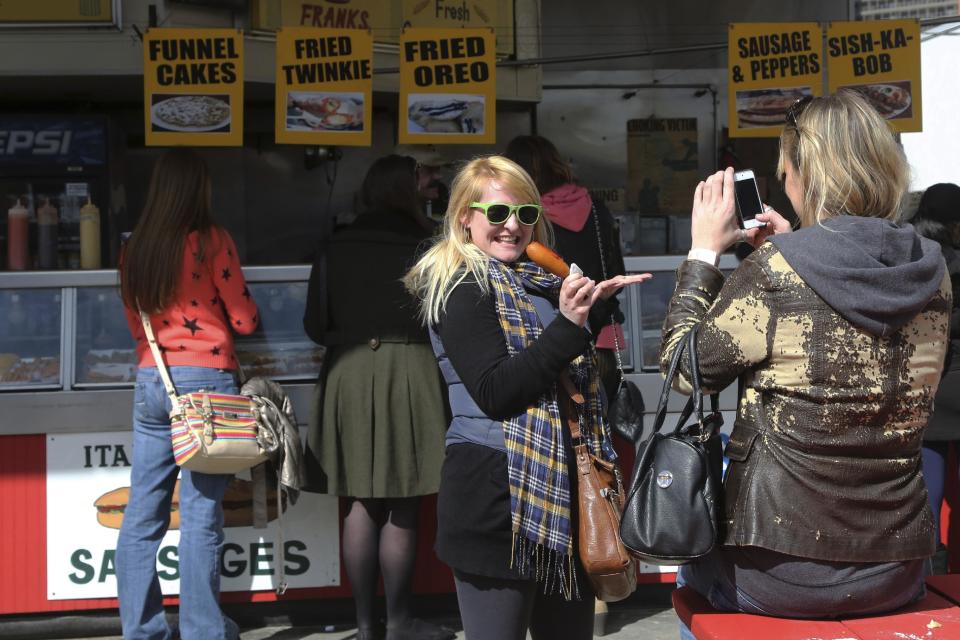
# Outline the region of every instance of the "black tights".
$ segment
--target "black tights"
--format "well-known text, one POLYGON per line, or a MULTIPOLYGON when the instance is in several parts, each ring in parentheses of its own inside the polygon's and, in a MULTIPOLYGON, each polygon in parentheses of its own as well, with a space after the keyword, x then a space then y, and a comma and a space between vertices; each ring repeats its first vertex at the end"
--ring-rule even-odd
POLYGON ((594 600, 592 591, 585 589, 581 600, 566 601, 560 593, 545 595, 543 585, 530 580, 509 580, 469 574, 454 570, 455 582, 463 629, 467 640, 525 640, 528 629, 533 640, 593 640, 594 600))
POLYGON ((376 623, 375 603, 379 575, 382 571, 386 601, 388 626, 400 626, 410 618, 410 594, 416 555, 419 497, 388 499, 352 499, 343 525, 342 546, 345 568, 354 595, 358 628, 363 631, 373 629, 376 623))

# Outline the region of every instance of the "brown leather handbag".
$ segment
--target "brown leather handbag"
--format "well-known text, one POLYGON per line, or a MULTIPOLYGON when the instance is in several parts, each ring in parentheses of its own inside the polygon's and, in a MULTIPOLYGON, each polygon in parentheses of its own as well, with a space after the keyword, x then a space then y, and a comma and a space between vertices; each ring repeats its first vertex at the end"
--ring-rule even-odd
POLYGON ((634 560, 622 543, 619 536, 620 521, 624 503, 624 491, 620 472, 615 462, 605 461, 591 454, 581 435, 579 419, 579 405, 583 404, 584 398, 565 377, 560 386, 562 400, 567 403, 567 419, 574 445, 578 478, 578 550, 580 559, 597 598, 606 602, 615 602, 626 598, 635 591, 637 582, 634 560))

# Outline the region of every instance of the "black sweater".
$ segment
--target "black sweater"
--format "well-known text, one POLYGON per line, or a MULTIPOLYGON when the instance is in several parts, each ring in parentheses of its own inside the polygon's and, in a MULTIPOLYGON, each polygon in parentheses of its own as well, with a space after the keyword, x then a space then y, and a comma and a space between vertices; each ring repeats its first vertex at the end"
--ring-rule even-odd
POLYGON ((465 387, 480 409, 491 419, 502 420, 517 415, 534 403, 557 379, 568 363, 585 351, 590 340, 590 334, 560 314, 544 329, 540 337, 524 351, 510 357, 497 313, 493 294, 485 296, 477 283, 469 278, 451 292, 437 330, 445 351, 465 387))

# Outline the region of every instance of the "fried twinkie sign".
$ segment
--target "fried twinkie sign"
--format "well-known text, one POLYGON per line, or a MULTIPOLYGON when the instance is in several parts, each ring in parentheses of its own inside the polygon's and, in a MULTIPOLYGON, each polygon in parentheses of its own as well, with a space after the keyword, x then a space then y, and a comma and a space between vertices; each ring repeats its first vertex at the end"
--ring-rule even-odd
POLYGON ((158 28, 149 30, 144 38, 144 112, 146 145, 242 146, 243 129, 243 39, 240 31, 233 29, 177 29, 158 28))
POLYGON ((276 143, 369 146, 371 142, 373 39, 368 30, 296 28, 283 28, 277 31, 276 116, 276 143))
POLYGON ((400 143, 495 143, 495 40, 493 32, 487 29, 437 29, 415 28, 406 30, 401 37, 400 50, 401 89, 400 94, 400 143))
POLYGON ((837 22, 830 25, 827 31, 827 61, 830 92, 845 88, 860 92, 889 123, 893 130, 900 132, 922 131, 920 52, 920 29, 917 20, 884 21, 868 22, 837 22))
POLYGON ((730 135, 734 137, 762 137, 779 135, 786 111, 795 101, 807 95, 820 95, 822 84, 822 31, 817 23, 736 23, 730 25, 728 44, 730 135))

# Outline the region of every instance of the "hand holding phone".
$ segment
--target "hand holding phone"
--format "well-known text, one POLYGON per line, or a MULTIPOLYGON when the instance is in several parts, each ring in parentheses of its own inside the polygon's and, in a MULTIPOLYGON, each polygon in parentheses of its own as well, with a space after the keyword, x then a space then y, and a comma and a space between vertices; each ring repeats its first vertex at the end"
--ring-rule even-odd
POLYGON ((740 218, 741 228, 750 229, 765 226, 764 222, 755 219, 755 216, 763 211, 763 205, 760 199, 759 191, 753 170, 737 171, 734 175, 735 194, 740 218))

